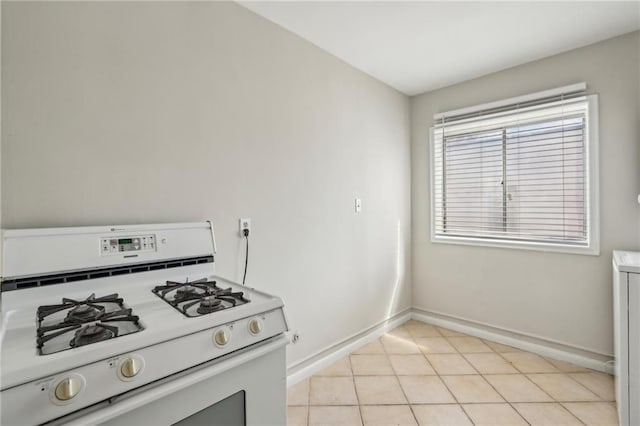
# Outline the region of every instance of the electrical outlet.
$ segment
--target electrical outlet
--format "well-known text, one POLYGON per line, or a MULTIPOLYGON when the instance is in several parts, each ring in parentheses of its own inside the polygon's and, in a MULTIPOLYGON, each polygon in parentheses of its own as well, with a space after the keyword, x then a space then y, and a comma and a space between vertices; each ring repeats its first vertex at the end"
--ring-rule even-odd
POLYGON ((249 218, 240 218, 239 221, 240 236, 244 236, 244 231, 247 230, 250 234, 251 230, 251 219, 249 218))

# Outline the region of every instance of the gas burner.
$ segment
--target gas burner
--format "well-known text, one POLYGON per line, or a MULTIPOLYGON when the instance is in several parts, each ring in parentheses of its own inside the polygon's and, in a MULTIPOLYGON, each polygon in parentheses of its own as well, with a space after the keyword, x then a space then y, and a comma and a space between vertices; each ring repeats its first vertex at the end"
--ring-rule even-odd
POLYGON ((64 321, 66 323, 83 323, 89 321, 95 321, 104 313, 105 309, 104 307, 100 306, 85 304, 87 305, 79 305, 69 311, 64 321))
POLYGON ((197 312, 204 315, 210 313, 220 310, 224 309, 224 307, 221 300, 216 299, 212 297, 210 297, 202 300, 197 308, 197 312))
POLYGON ((73 339, 68 343, 73 347, 77 347, 110 339, 118 335, 118 328, 102 324, 96 324, 94 325, 87 325, 77 330, 73 339))
POLYGON ((37 310, 37 345, 40 355, 45 355, 94 343, 143 330, 144 328, 139 322, 139 317, 132 314, 132 310, 124 305, 123 300, 117 294, 113 294, 98 298, 92 293, 87 299, 79 301, 67 298, 62 298, 62 304, 40 306, 37 310))
POLYGON ((189 285, 185 286, 177 289, 176 292, 174 300, 179 301, 192 300, 193 296, 199 294, 197 288, 189 285))
POLYGON ((182 313, 188 317, 196 317, 212 313, 244 304, 251 302, 245 297, 243 292, 233 292, 231 288, 223 289, 217 286, 217 281, 209 281, 205 278, 194 281, 181 283, 173 281, 167 281, 165 285, 157 286, 151 291, 182 313))

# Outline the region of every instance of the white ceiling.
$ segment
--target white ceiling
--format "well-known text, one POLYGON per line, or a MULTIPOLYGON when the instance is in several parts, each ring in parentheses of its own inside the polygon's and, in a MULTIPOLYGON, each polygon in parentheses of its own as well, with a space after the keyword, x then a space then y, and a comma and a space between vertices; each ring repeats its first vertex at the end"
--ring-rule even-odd
POLYGON ((389 2, 366 1, 344 2, 265 1, 261 2, 241 1, 242 5, 298 35, 359 69, 409 95, 422 93, 623 34, 640 28, 640 0, 624 2, 586 2, 580 1, 558 2, 405 2, 401 1, 389 2))

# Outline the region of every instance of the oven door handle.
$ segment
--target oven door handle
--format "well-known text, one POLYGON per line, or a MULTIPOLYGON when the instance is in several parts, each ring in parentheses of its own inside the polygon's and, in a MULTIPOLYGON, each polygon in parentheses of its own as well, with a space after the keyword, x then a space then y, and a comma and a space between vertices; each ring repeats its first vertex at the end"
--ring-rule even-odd
POLYGON ((246 352, 240 353, 220 362, 144 391, 134 396, 119 400, 115 403, 81 417, 69 421, 66 425, 80 426, 98 424, 102 423, 159 399, 226 371, 276 350, 288 344, 290 340, 282 333, 272 340, 246 352))

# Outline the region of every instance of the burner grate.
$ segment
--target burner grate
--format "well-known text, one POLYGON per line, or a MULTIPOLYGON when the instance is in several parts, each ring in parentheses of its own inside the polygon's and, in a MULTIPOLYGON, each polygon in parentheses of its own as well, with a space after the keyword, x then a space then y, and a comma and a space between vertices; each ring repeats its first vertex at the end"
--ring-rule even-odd
POLYGON ((63 297, 61 304, 40 306, 37 310, 37 337, 36 342, 40 355, 45 355, 109 339, 143 330, 144 328, 139 321, 139 317, 133 314, 131 308, 126 308, 122 299, 116 294, 99 297, 92 294, 84 300, 75 300, 63 297), (65 334, 75 331, 72 340, 65 340, 65 334))
POLYGON ((231 288, 223 289, 218 286, 216 281, 209 281, 205 278, 194 281, 187 281, 183 283, 172 281, 167 281, 165 285, 156 286, 152 291, 166 302, 175 308, 184 315, 188 317, 196 317, 227 309, 244 304, 251 302, 245 297, 243 292, 233 292, 231 288))

